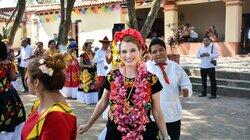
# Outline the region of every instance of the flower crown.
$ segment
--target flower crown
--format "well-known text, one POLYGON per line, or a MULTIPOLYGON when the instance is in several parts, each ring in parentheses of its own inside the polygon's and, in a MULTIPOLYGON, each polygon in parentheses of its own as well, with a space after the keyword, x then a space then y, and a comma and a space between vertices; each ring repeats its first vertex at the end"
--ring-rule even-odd
POLYGON ((39 68, 43 73, 48 75, 51 76, 53 75, 54 70, 52 68, 48 68, 44 62, 46 61, 44 59, 40 59, 39 62, 41 65, 40 64, 39 68))
POLYGON ((123 30, 119 32, 116 32, 114 36, 114 42, 116 43, 122 40, 123 40, 123 38, 127 36, 131 36, 135 38, 139 43, 140 45, 139 47, 144 51, 148 50, 147 49, 147 45, 146 47, 144 39, 142 36, 140 32, 135 29, 128 28, 128 29, 123 30))

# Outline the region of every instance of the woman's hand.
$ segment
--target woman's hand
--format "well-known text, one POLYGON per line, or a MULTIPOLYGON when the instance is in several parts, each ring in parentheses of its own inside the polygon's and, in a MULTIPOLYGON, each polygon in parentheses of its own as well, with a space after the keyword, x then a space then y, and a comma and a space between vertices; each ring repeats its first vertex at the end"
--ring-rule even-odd
POLYGON ((87 123, 88 124, 81 125, 79 126, 78 131, 79 134, 83 134, 83 133, 87 132, 90 127, 91 126, 87 123))

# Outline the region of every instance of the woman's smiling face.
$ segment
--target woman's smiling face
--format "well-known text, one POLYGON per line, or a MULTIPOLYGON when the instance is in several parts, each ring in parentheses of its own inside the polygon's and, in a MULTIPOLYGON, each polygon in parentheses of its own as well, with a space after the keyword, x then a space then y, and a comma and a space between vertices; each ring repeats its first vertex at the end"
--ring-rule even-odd
POLYGON ((121 59, 121 63, 122 61, 125 65, 126 66, 133 66, 137 64, 141 59, 141 54, 140 50, 139 50, 137 45, 131 42, 122 41, 121 44, 120 53, 121 59))

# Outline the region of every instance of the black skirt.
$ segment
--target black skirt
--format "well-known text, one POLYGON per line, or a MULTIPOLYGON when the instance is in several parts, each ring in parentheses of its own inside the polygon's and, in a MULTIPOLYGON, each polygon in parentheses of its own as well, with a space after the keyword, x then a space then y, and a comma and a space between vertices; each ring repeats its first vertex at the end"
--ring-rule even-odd
POLYGON ((15 131, 15 127, 26 120, 26 116, 24 107, 22 102, 16 90, 12 87, 6 92, 4 92, 0 93, 0 131, 13 132, 15 131))
MULTIPOLYGON (((143 140, 158 140, 160 139, 159 134, 159 130, 156 123, 152 121, 151 121, 147 124, 146 125, 146 130, 143 134, 143 140)), ((117 131, 117 126, 114 122, 109 120, 106 126, 107 127, 107 131, 106 135, 105 140, 121 140, 121 138, 122 136, 120 131, 118 129, 117 131)))

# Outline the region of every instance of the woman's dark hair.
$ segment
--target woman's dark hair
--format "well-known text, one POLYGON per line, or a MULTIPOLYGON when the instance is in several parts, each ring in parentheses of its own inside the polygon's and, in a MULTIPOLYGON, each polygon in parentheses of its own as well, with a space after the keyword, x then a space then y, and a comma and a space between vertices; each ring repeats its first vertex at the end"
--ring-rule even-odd
POLYGON ((36 43, 36 45, 40 44, 43 45, 43 42, 40 42, 40 41, 36 43))
POLYGON ((158 37, 156 37, 152 39, 149 46, 149 52, 151 52, 151 50, 152 46, 157 44, 160 45, 166 49, 166 46, 164 41, 158 37))
POLYGON ((52 39, 53 40, 49 40, 48 45, 48 46, 53 43, 56 43, 56 41, 52 39))
POLYGON ((8 56, 7 47, 5 43, 4 42, 0 42, 0 59, 2 60, 6 60, 8 56))
POLYGON ((58 54, 54 54, 52 57, 48 56, 44 56, 43 58, 39 59, 37 59, 29 64, 27 70, 29 73, 31 80, 31 82, 34 82, 35 79, 39 79, 43 85, 46 91, 53 91, 62 89, 64 85, 66 79, 65 75, 63 71, 66 67, 66 65, 64 61, 64 55, 59 53, 56 53, 58 54), (47 69, 52 68, 53 72, 52 76, 49 75, 45 73, 39 68, 42 65, 46 65, 47 69), (38 62, 42 59, 44 59, 45 60, 43 64, 41 64, 38 62))

